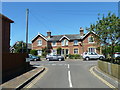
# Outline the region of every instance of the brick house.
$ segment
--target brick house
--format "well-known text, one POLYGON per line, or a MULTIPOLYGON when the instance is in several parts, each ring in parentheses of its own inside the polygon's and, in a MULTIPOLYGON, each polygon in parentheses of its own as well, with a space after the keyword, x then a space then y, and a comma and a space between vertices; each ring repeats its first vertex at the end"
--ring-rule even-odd
POLYGON ((84 35, 84 31, 83 28, 80 28, 80 34, 73 34, 57 35, 51 35, 51 34, 50 30, 48 33, 47 31, 47 36, 45 36, 39 33, 31 40, 32 42, 32 49, 34 49, 38 51, 38 55, 41 55, 42 53, 42 48, 48 47, 50 49, 51 53, 56 54, 57 54, 57 48, 59 48, 60 46, 61 50, 61 54, 63 55, 74 54, 78 54, 82 55, 84 51, 85 52, 95 52, 99 53, 99 50, 96 48, 100 46, 95 42, 95 40, 94 39, 96 34, 93 32, 89 32, 85 34, 84 35))

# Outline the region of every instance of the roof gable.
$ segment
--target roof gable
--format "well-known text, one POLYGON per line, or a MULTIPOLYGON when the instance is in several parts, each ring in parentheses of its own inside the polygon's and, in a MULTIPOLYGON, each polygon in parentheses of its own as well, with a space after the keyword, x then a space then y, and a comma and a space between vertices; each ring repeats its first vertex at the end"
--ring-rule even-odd
POLYGON ((91 31, 89 32, 82 37, 83 40, 87 35, 88 35, 92 33, 93 34, 97 36, 98 36, 95 32, 91 31))
POLYGON ((60 41, 64 38, 68 39, 69 40, 70 40, 67 36, 63 35, 65 36, 61 37, 59 41, 60 41))
POLYGON ((32 42, 39 36, 43 38, 44 40, 48 41, 48 39, 43 35, 41 34, 39 34, 35 36, 31 41, 32 42))

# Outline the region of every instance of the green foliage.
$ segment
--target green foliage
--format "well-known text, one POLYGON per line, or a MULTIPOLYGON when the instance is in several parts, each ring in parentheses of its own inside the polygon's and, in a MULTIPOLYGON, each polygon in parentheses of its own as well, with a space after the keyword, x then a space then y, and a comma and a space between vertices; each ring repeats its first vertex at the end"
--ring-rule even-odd
POLYGON ((25 53, 26 51, 26 46, 24 42, 23 41, 19 41, 15 44, 14 49, 15 47, 15 53, 25 53))
POLYGON ((81 55, 77 54, 70 54, 67 56, 71 59, 81 59, 81 55))
POLYGON ((96 24, 92 24, 89 26, 91 27, 86 29, 89 31, 93 31, 100 37, 97 37, 95 38, 97 42, 103 46, 105 48, 103 48, 104 50, 103 51, 105 54, 106 57, 106 53, 109 52, 110 52, 112 56, 115 51, 115 46, 118 45, 119 41, 120 42, 118 38, 119 38, 120 34, 120 19, 113 13, 109 12, 107 16, 105 18, 104 13, 102 17, 101 18, 99 13, 98 21, 96 21, 96 24), (107 49, 108 47, 109 49, 109 50, 107 49))
POLYGON ((49 52, 50 54, 50 49, 49 49, 46 47, 42 49, 42 56, 45 57, 49 52))
POLYGON ((61 55, 61 47, 58 47, 57 50, 57 54, 61 55))
POLYGON ((37 54, 37 50, 30 50, 30 54, 31 54, 36 56, 37 54))

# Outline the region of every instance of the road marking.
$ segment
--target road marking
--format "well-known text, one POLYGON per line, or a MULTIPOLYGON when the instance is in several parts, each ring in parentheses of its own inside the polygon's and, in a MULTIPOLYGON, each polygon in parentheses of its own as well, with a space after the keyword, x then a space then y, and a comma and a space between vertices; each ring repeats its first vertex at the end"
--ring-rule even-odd
POLYGON ((52 64, 53 66, 57 64, 52 64))
POLYGON ((23 88, 30 88, 39 80, 43 77, 48 70, 48 68, 45 68, 45 71, 44 71, 33 80, 30 82, 32 83, 30 83, 23 88))
POLYGON ((115 87, 105 80, 96 74, 93 70, 94 67, 91 67, 89 71, 95 76, 108 86, 111 88, 117 88, 115 87))
POLYGON ((72 88, 72 84, 70 71, 68 71, 68 79, 70 88, 72 88))
POLYGON ((68 65, 68 70, 69 68, 69 63, 68 65))

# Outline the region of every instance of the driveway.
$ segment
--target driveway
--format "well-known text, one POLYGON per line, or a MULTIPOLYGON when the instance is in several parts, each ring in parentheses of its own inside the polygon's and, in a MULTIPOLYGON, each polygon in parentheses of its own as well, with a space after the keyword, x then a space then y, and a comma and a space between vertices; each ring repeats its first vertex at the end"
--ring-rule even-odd
POLYGON ((93 65, 97 65, 97 61, 83 61, 77 60, 71 61, 67 60, 69 61, 59 61, 61 62, 57 61, 32 61, 31 64, 33 65, 40 66, 44 66, 48 68, 48 71, 46 73, 41 79, 37 80, 37 81, 33 86, 32 84, 31 88, 110 88, 102 82, 92 74, 89 71, 90 67, 95 66, 93 65))

